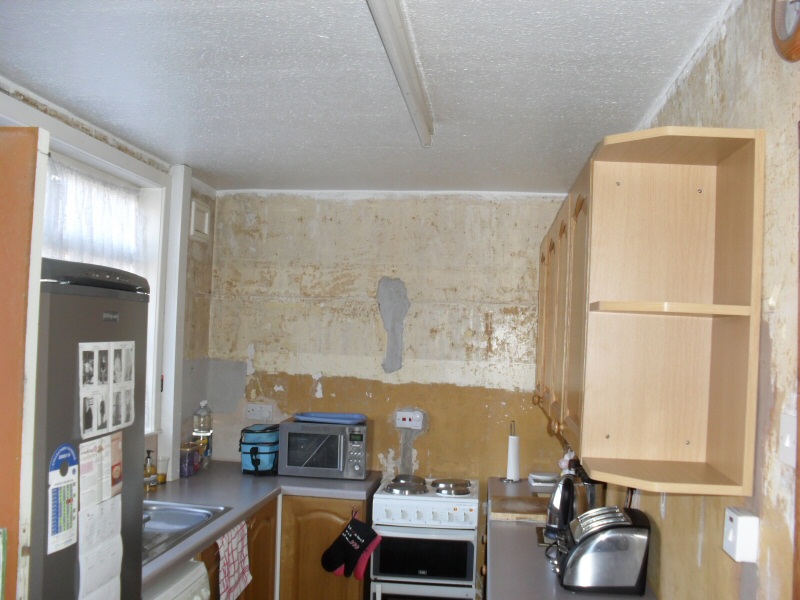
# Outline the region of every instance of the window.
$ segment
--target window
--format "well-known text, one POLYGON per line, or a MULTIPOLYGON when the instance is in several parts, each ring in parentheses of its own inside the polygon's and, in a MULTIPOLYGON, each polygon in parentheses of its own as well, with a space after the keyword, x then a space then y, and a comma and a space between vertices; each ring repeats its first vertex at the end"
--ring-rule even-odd
POLYGON ((140 190, 91 174, 88 167, 81 168, 70 161, 51 156, 48 165, 48 181, 46 190, 43 255, 51 258, 104 265, 146 276, 144 256, 144 223, 139 209, 140 201, 140 190))
POLYGON ((148 358, 147 386, 145 392, 145 431, 149 433, 157 429, 157 397, 155 369, 153 358, 156 341, 156 305, 154 288, 157 284, 159 239, 153 232, 160 230, 160 201, 154 201, 148 192, 69 158, 52 154, 49 160, 44 213, 43 256, 51 258, 109 266, 138 274, 148 279, 151 289, 151 300, 149 305, 148 358))

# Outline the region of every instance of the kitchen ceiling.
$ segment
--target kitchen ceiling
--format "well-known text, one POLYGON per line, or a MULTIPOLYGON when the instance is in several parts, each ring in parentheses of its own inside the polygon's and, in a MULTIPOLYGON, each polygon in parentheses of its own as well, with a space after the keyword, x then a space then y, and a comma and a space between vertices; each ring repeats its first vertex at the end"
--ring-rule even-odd
POLYGON ((4 0, 0 5, 0 77, 24 89, 168 163, 190 165, 196 177, 217 189, 508 191, 554 193, 566 191, 598 141, 606 135, 639 128, 734 0, 596 0, 588 3, 559 0, 400 0, 435 124, 430 148, 422 148, 365 0, 104 0, 4 0))

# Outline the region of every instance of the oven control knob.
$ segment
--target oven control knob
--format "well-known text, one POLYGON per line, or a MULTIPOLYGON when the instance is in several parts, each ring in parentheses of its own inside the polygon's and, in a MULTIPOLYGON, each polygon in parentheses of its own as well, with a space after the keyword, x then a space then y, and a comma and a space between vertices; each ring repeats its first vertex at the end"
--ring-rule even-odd
POLYGON ((421 521, 424 520, 424 514, 421 510, 417 510, 416 513, 416 519, 417 521, 421 521))
POLYGON ((409 517, 408 511, 401 509, 400 514, 401 519, 407 520, 409 517))
POLYGON ((431 514, 431 517, 433 521, 438 521, 439 519, 439 514, 438 512, 434 510, 431 514))
POLYGON ((392 512, 389 508, 385 508, 384 510, 385 516, 387 519, 391 519, 393 516, 392 512))

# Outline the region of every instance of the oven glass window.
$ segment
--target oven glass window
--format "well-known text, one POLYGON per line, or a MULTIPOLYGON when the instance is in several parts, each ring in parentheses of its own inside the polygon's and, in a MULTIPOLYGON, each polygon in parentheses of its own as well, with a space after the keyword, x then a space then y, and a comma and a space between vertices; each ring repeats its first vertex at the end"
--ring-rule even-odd
POLYGON ((339 436, 331 434, 289 433, 288 438, 287 461, 288 466, 321 468, 324 469, 340 470, 339 436))
POLYGON ((419 578, 465 582, 473 582, 474 546, 470 541, 448 540, 433 540, 409 538, 384 537, 373 556, 375 563, 375 576, 389 576, 419 578))

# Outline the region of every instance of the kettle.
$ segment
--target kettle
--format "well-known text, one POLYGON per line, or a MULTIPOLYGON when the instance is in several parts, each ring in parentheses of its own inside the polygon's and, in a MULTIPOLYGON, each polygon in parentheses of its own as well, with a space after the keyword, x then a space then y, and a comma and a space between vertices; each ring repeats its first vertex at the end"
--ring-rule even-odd
POLYGON ((557 539, 559 535, 568 529, 570 523, 575 517, 574 511, 575 487, 574 479, 572 475, 563 475, 556 484, 552 491, 547 510, 544 535, 549 538, 553 539, 557 539))

